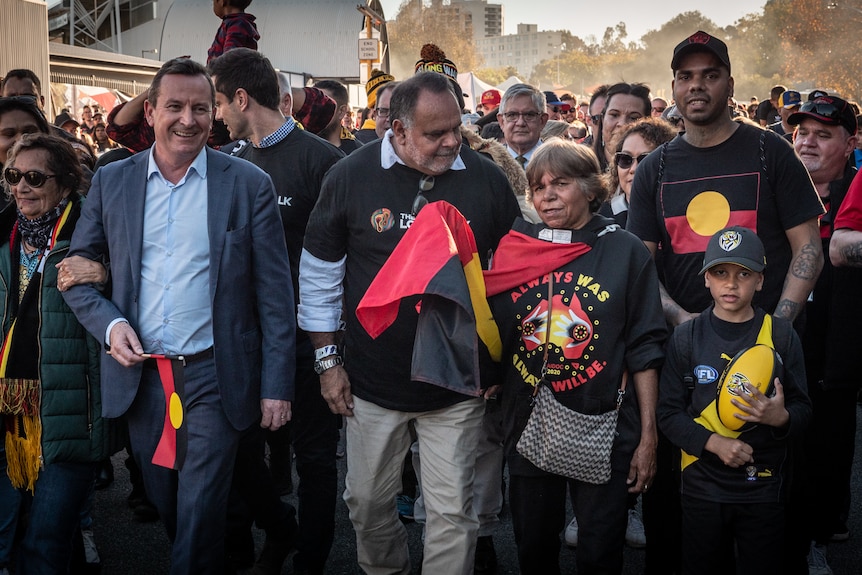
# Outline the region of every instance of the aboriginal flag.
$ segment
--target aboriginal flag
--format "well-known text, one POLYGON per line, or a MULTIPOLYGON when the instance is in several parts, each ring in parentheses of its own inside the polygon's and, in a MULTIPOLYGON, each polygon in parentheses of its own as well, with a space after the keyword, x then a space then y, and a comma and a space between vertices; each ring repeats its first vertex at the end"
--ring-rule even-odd
POLYGON ((732 226, 742 226, 757 232, 757 215, 761 174, 757 172, 662 183, 660 197, 661 207, 673 254, 703 253, 711 236, 721 229, 732 226))
POLYGON ((165 419, 162 434, 153 456, 152 463, 164 467, 176 470, 182 469, 187 450, 187 427, 185 423, 184 402, 184 381, 183 362, 179 359, 156 355, 151 355, 157 365, 159 375, 165 395, 165 419))
POLYGON ((590 250, 597 238, 595 231, 579 230, 572 230, 570 241, 563 243, 558 243, 537 238, 530 235, 529 230, 535 226, 519 219, 515 221, 512 230, 501 239, 494 255, 492 269, 484 272, 484 277, 488 296, 493 296, 534 279, 542 277, 576 259, 590 250))
POLYGON ((481 266, 473 233, 463 215, 450 203, 439 201, 430 203, 421 211, 376 276, 357 307, 356 314, 358 320, 372 338, 376 338, 396 320, 400 303, 403 298, 420 295, 419 316, 415 339, 411 370, 411 379, 432 384, 464 394, 476 396, 480 395, 479 356, 499 361, 502 349, 499 333, 487 301, 481 266))

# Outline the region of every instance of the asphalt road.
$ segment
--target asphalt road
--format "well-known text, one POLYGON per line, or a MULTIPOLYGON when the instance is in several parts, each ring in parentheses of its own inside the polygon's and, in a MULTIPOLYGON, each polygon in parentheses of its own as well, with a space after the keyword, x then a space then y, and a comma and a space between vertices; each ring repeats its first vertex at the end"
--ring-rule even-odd
MULTIPOLYGON (((143 524, 135 522, 125 501, 130 489, 127 472, 123 463, 126 456, 124 452, 113 457, 116 480, 110 487, 97 493, 95 505, 95 535, 102 562, 102 575, 153 575, 168 572, 169 545, 160 522, 143 524)), ((847 542, 829 544, 828 555, 835 575, 857 575, 862 572, 862 423, 857 431, 853 481, 853 500, 849 526, 850 538, 847 542)), ((355 539, 344 502, 339 499, 337 507, 336 528, 336 539, 327 567, 327 573, 335 575, 352 575, 361 573, 355 562, 355 539)), ((517 574, 518 570, 510 518, 505 508, 501 523, 494 537, 500 565, 498 575, 517 574)), ((421 548, 421 527, 415 523, 407 525, 414 574, 419 572, 418 558, 421 548)), ((626 548, 624 575, 641 574, 643 567, 644 551, 626 548)), ((575 574, 575 550, 564 547, 561 553, 562 574, 567 575, 575 574)), ((340 488, 343 488, 345 465, 343 458, 339 462, 340 488)), ((291 563, 288 559, 283 570, 283 575, 292 573, 291 563)), ((262 543, 262 532, 257 532, 255 536, 259 550, 262 543)), ((295 496, 287 496, 286 500, 296 505, 295 496)), ((862 407, 857 412, 857 419, 862 422, 862 407)))

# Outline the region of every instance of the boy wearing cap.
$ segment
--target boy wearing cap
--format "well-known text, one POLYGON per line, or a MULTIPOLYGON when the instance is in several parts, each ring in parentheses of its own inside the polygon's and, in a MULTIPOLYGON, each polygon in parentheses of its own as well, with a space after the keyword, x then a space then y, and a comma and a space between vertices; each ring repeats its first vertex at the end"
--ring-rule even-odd
POLYGON ((787 321, 771 316, 751 304, 755 293, 763 287, 766 259, 763 244, 752 230, 738 226, 722 229, 709 239, 701 271, 713 302, 704 313, 674 331, 661 377, 657 414, 660 427, 673 444, 681 448, 681 486, 683 518, 682 572, 708 575, 728 572, 736 548, 736 573, 774 573, 782 563, 785 537, 784 488, 789 441, 803 432, 811 416, 811 406, 807 396, 800 340, 787 321), (773 395, 766 396, 748 383, 743 383, 745 401, 731 400, 743 414, 735 417, 755 426, 745 431, 733 431, 724 426, 716 415, 716 390, 731 359, 757 342, 774 348, 784 364, 776 370, 773 395))

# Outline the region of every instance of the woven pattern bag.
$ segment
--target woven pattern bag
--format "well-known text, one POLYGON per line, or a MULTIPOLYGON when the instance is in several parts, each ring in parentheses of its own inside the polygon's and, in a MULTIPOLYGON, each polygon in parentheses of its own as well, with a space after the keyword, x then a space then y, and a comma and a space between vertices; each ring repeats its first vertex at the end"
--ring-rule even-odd
POLYGON ((517 451, 534 465, 547 472, 594 484, 603 484, 609 482, 611 475, 611 452, 616 432, 618 409, 596 415, 583 414, 565 407, 556 400, 553 393, 545 383, 541 382, 529 420, 516 446, 517 451))

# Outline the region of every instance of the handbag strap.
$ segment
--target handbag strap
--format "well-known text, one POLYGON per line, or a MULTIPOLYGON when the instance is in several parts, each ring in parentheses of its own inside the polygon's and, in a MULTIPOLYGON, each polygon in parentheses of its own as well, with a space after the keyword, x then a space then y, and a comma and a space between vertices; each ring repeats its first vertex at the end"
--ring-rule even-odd
POLYGON ((548 308, 545 329, 543 360, 541 371, 541 380, 534 386, 534 390, 532 395, 534 399, 539 391, 541 385, 547 382, 546 378, 547 372, 547 366, 549 354, 549 338, 551 329, 553 292, 553 270, 548 275, 548 308))
MULTIPOLYGON (((553 300, 553 270, 548 275, 548 307, 544 341, 543 361, 541 371, 541 379, 534 387, 532 398, 536 397, 542 384, 546 384, 547 366, 549 354, 549 340, 551 328, 553 300)), ((628 371, 624 370, 620 387, 618 390, 615 409, 619 410, 626 392, 627 381, 628 377, 628 371)))

